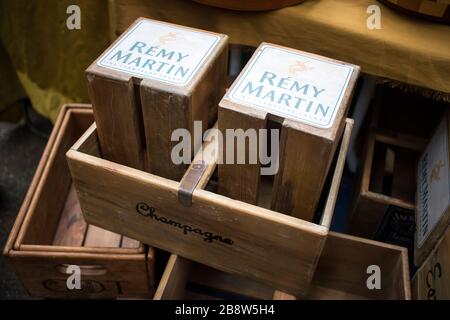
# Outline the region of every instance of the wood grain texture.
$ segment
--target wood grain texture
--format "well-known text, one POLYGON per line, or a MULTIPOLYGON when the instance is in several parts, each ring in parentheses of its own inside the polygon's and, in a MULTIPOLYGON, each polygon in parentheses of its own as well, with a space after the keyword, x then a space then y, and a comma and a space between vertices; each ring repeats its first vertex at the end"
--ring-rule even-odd
POLYGON ((50 298, 91 298, 150 297, 154 288, 154 272, 152 268, 155 259, 153 249, 149 249, 148 258, 145 248, 140 243, 138 248, 91 248, 80 246, 84 235, 82 220, 78 220, 73 224, 68 223, 68 216, 77 217, 79 206, 76 201, 76 196, 73 190, 65 156, 66 152, 90 125, 93 121, 92 109, 87 105, 75 105, 64 106, 52 133, 47 148, 39 164, 40 171, 37 172, 28 192, 29 198, 24 201, 21 211, 16 220, 16 229, 12 230, 4 254, 17 276, 31 296, 50 298), (69 291, 66 286, 68 265, 79 265, 82 270, 82 290, 69 291), (66 185, 69 191, 65 194, 61 193, 66 185))
MULTIPOLYGON (((406 249, 382 243, 337 233, 330 232, 325 248, 319 262, 309 293, 305 298, 317 300, 372 299, 390 299, 407 300, 411 298, 409 278, 408 261, 406 254, 406 249), (382 271, 382 290, 369 290, 366 285, 367 275, 366 268, 373 264, 379 265, 382 271)), ((230 274, 172 255, 159 286, 157 292, 158 299, 219 299, 223 298, 270 299, 278 299, 293 300, 294 296, 275 290, 269 286, 237 275, 230 274)))
MULTIPOLYGON (((347 87, 340 104, 337 108, 335 119, 330 128, 324 129, 299 121, 273 115, 259 108, 249 106, 235 102, 226 94, 219 104, 219 127, 223 130, 227 128, 232 129, 246 128, 251 126, 255 129, 259 129, 263 126, 268 127, 261 120, 266 119, 274 119, 281 124, 279 159, 279 169, 275 176, 272 209, 276 211, 295 216, 311 222, 315 213, 325 180, 343 131, 347 112, 350 105, 354 89, 359 73, 359 67, 324 57, 272 44, 262 43, 255 52, 250 61, 235 81, 230 91, 238 84, 250 68, 252 61, 258 58, 265 45, 279 48, 326 61, 353 67, 347 87), (221 112, 222 109, 229 112, 221 112)), ((233 171, 231 166, 226 173, 219 177, 219 189, 221 184, 228 195, 233 195, 234 190, 239 184, 232 181, 241 181, 243 173, 242 169, 233 171), (227 180, 222 182, 223 177, 227 180)), ((252 175, 252 179, 245 183, 252 186, 257 185, 257 178, 252 175)), ((256 197, 255 187, 249 188, 248 192, 256 197)), ((255 171, 253 167, 247 166, 255 171)), ((218 165, 220 170, 222 165, 218 165)))
POLYGON ((425 148, 425 141, 411 136, 394 137, 374 131, 370 133, 367 139, 364 153, 363 164, 359 174, 357 186, 353 201, 351 214, 348 227, 350 233, 359 236, 369 238, 373 238, 383 220, 389 206, 396 206, 404 209, 415 210, 415 204, 413 200, 415 196, 415 187, 416 167, 420 151, 425 148), (385 152, 388 147, 395 153, 395 160, 393 164, 392 178, 388 190, 390 190, 389 194, 384 193, 383 188, 386 166, 385 152))
POLYGON ((116 247, 120 247, 121 239, 121 235, 98 227, 93 225, 89 225, 87 230, 85 239, 84 246, 89 247, 110 247, 114 248, 116 247))
MULTIPOLYGON (((250 149, 247 138, 245 142, 245 164, 238 164, 237 158, 238 150, 238 141, 234 137, 228 140, 227 129, 241 129, 245 132, 250 129, 255 129, 257 135, 260 129, 264 129, 266 125, 265 115, 260 116, 244 114, 220 105, 219 109, 218 126, 223 138, 223 151, 219 158, 223 162, 218 165, 219 182, 218 187, 218 193, 237 200, 253 204, 256 204, 259 190, 260 172, 260 168, 259 157, 256 164, 251 164, 249 159, 250 149), (231 150, 234 154, 234 157, 228 154, 231 150), (235 147, 229 148, 232 142, 235 147), (232 159, 229 163, 228 158, 232 159)), ((259 137, 257 136, 258 146, 259 144, 259 137)))
MULTIPOLYGON (((70 169, 76 186, 84 216, 88 222, 133 238, 156 247, 227 272, 238 274, 258 280, 287 293, 298 295, 306 294, 328 231, 328 227, 315 224, 239 201, 197 188, 192 194, 192 206, 184 206, 178 200, 178 191, 180 183, 130 168, 72 149, 67 154, 70 169), (216 236, 214 241, 212 235, 216 236)), ((203 173, 210 176, 212 171, 211 167, 203 173)), ((342 174, 342 167, 337 170, 338 176, 342 174)), ((80 141, 76 146, 81 147, 84 143, 80 141)), ((332 200, 328 205, 335 206, 332 200)), ((82 139, 89 140, 87 135, 82 139)))
POLYGON ((83 218, 79 204, 73 184, 70 188, 65 205, 60 218, 53 241, 53 245, 70 246, 82 246, 84 239, 86 233, 87 225, 83 218))
POLYGON ((94 110, 94 115, 97 126, 100 146, 101 146, 101 154, 107 159, 139 169, 144 169, 144 160, 145 148, 142 123, 141 118, 141 112, 137 105, 134 89, 134 83, 132 78, 124 76, 114 78, 112 74, 104 75, 98 72, 98 66, 93 65, 86 70, 86 75, 89 93, 94 110))

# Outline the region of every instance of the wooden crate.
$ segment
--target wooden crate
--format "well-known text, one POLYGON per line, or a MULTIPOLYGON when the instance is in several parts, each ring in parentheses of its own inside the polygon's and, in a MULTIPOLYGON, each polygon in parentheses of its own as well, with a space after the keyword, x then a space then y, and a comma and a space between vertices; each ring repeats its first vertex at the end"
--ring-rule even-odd
POLYGON ((51 298, 150 298, 154 290, 154 249, 148 248, 137 241, 99 228, 92 225, 87 225, 82 216, 67 164, 65 154, 72 145, 93 122, 93 112, 89 105, 72 104, 63 106, 23 203, 4 249, 4 254, 9 261, 17 276, 31 296, 51 298), (78 265, 81 270, 81 290, 67 290, 66 281, 69 276, 68 265, 78 265))
POLYGON ((358 183, 355 191, 351 216, 349 220, 349 233, 366 238, 377 238, 386 242, 385 237, 405 241, 404 246, 409 241, 404 236, 410 232, 412 240, 414 232, 414 223, 416 172, 417 161, 426 144, 426 140, 405 136, 397 137, 377 132, 371 132, 368 137, 362 166, 358 183))
POLYGON ((69 166, 85 218, 88 222, 139 240, 147 244, 230 273, 240 274, 266 283, 275 288, 297 295, 306 294, 327 236, 333 213, 343 168, 353 121, 348 119, 342 141, 325 207, 319 223, 313 223, 219 195, 211 191, 204 190, 215 170, 218 154, 217 130, 210 131, 202 150, 197 155, 181 181, 170 180, 106 160, 98 156, 98 141, 96 128, 93 124, 67 154, 69 166))
POLYGON ((416 273, 413 279, 413 286, 412 290, 414 299, 423 300, 450 300, 450 227, 448 227, 443 237, 438 242, 436 246, 420 268, 416 273))
MULTIPOLYGON (((319 261, 307 299, 410 299, 410 290, 409 273, 406 249, 382 243, 337 233, 330 232, 325 248, 319 261), (379 266, 381 271, 381 290, 368 290, 366 283, 368 276, 367 267, 374 264, 379 266)), ((295 299, 294 296, 284 295, 265 285, 245 278, 241 276, 232 275, 191 261, 172 254, 170 258, 162 278, 156 291, 154 299, 281 299, 295 299)))
MULTIPOLYGON (((237 139, 224 133, 230 129, 247 131, 277 128, 280 133, 279 137, 278 168, 274 181, 274 189, 271 208, 276 211, 288 214, 309 221, 313 220, 325 180, 345 123, 346 116, 359 72, 359 67, 338 61, 288 48, 266 43, 262 43, 219 104, 218 124, 219 128, 226 138, 226 145, 237 139)), ((234 199, 256 204, 258 200, 259 188, 263 163, 261 159, 251 162, 248 155, 245 164, 239 164, 234 150, 234 162, 230 163, 232 149, 224 149, 223 164, 219 163, 219 193, 234 199)), ((266 141, 258 141, 258 151, 261 152, 261 147, 266 141)), ((258 139, 265 138, 258 135, 258 139)))
MULTIPOLYGON (((170 140, 175 129, 186 129, 194 133, 194 121, 201 121, 203 131, 215 123, 217 115, 217 105, 225 91, 227 76, 228 50, 228 36, 153 20, 140 18, 133 23, 86 71, 86 77, 95 117, 102 154, 105 159, 172 179, 180 179, 187 168, 184 164, 176 165, 171 160, 171 149, 179 142, 170 140)), ((192 151, 196 145, 192 140, 192 151)))

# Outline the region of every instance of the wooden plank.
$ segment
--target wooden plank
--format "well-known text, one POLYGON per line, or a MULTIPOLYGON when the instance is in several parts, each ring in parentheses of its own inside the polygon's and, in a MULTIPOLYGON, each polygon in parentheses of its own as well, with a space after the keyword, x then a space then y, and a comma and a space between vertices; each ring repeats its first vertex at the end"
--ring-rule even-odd
POLYGON ((410 286, 409 279, 408 262, 405 248, 337 233, 330 231, 326 245, 320 258, 313 282, 312 289, 318 286, 345 292, 351 296, 359 296, 372 299, 410 299, 410 286), (366 283, 368 277, 367 268, 371 265, 376 265, 380 267, 382 281, 380 290, 369 290, 366 283))
POLYGON ((219 114, 218 125, 223 137, 223 149, 219 159, 221 162, 218 166, 219 181, 218 188, 218 193, 229 197, 238 200, 256 205, 259 188, 260 176, 260 163, 258 157, 256 163, 252 164, 249 157, 251 152, 250 147, 249 140, 240 143, 245 146, 245 164, 238 164, 238 155, 239 146, 239 141, 233 136, 228 139, 227 129, 241 130, 250 132, 254 129, 255 135, 253 139, 256 149, 252 152, 259 152, 259 130, 266 127, 265 113, 256 113, 248 115, 226 107, 222 102, 219 108, 219 114), (234 157, 228 153, 234 152, 234 157), (230 148, 232 142, 234 147, 230 148))
POLYGON ((87 230, 85 239, 84 246, 89 247, 109 247, 111 248, 120 247, 121 235, 98 227, 93 225, 89 225, 87 230))
POLYGON ((154 296, 153 300, 166 300, 181 299, 183 296, 185 285, 186 287, 187 276, 191 262, 176 255, 172 254, 171 255, 168 262, 165 268, 164 272, 154 296))
POLYGON ((53 241, 53 245, 62 246, 82 246, 87 226, 86 222, 84 221, 74 186, 72 185, 70 188, 67 198, 65 206, 62 212, 61 216, 53 241))
POLYGON ((114 73, 105 75, 101 73, 97 65, 93 64, 86 71, 86 75, 89 93, 93 107, 101 151, 103 158, 135 168, 140 169, 144 169, 144 147, 143 132, 140 109, 136 107, 138 102, 135 96, 133 79, 129 76, 117 76, 113 77, 114 73))
MULTIPOLYGON (((318 267, 310 290, 306 298, 322 300, 367 299, 390 299, 407 300, 411 298, 410 291, 408 263, 406 249, 395 246, 338 233, 331 232, 323 254, 320 258, 318 267), (380 266, 382 281, 380 290, 371 290, 367 288, 367 268, 374 264, 380 266)), ((166 268, 155 297, 157 299, 212 299, 223 298, 227 296, 238 296, 253 299, 272 299, 295 300, 294 296, 273 289, 266 285, 237 275, 231 274, 196 263, 189 263, 185 259, 172 255, 166 268), (189 292, 188 285, 201 287, 201 292, 189 292)))
POLYGON ((139 248, 140 244, 140 242, 138 241, 125 236, 123 236, 121 242, 121 246, 119 247, 126 248, 139 248))
MULTIPOLYGON (((174 163, 171 157, 173 149, 180 141, 172 141, 171 137, 173 132, 178 129, 187 129, 191 134, 191 154, 195 155, 195 138, 202 138, 194 135, 194 121, 200 121, 201 127, 195 134, 200 135, 215 122, 217 117, 217 106, 225 91, 226 86, 227 58, 228 47, 226 36, 220 34, 220 44, 208 55, 203 65, 193 77, 189 84, 182 88, 176 85, 158 82, 152 79, 144 79, 140 85, 143 119, 147 149, 146 155, 148 172, 177 181, 182 177, 187 168, 187 164, 182 165, 174 163)), ((219 35, 202 31, 206 35, 219 35)))

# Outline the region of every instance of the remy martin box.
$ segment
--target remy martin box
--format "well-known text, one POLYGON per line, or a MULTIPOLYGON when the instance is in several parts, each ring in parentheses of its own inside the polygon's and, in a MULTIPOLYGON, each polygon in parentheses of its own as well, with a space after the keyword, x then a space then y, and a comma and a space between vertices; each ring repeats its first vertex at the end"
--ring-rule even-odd
MULTIPOLYGON (((343 129, 348 109, 360 67, 320 56, 263 42, 220 103, 219 108, 219 129, 224 133, 228 129, 257 130, 272 129, 279 130, 279 148, 273 143, 278 136, 270 134, 270 145, 258 134, 258 151, 260 156, 255 163, 229 163, 219 164, 219 193, 241 200, 253 203, 257 201, 260 176, 267 167, 260 155, 270 151, 272 159, 276 160, 275 169, 265 174, 274 176, 271 209, 311 221, 314 215, 321 191, 343 129)), ((226 146, 230 144, 230 137, 224 134, 226 146)), ((230 149, 224 148, 225 160, 230 149)))
POLYGON ((173 179, 180 179, 188 165, 176 165, 171 158, 171 150, 178 142, 171 139, 173 131, 177 129, 186 129, 192 132, 195 120, 202 121, 202 127, 205 131, 215 120, 217 113, 217 105, 225 91, 227 66, 228 37, 224 35, 142 18, 132 24, 86 71, 87 82, 94 111, 102 154, 106 159, 173 179))

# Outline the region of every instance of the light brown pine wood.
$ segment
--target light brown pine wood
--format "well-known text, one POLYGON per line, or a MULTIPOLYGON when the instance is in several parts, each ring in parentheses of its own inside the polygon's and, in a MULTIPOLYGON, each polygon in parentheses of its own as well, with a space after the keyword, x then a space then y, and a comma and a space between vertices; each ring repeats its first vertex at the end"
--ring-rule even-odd
POLYGON ((378 230, 387 211, 390 206, 394 206, 413 211, 415 210, 415 190, 416 168, 418 159, 426 144, 425 140, 417 138, 404 136, 399 138, 384 134, 375 132, 371 132, 367 139, 365 152, 355 195, 354 195, 352 211, 348 227, 350 233, 359 236, 369 238, 373 238, 378 230), (386 175, 386 170, 391 171, 392 180, 389 194, 383 193, 383 181, 386 175), (394 159, 392 165, 386 164, 386 150, 390 150, 394 155, 394 159), (390 165, 393 169, 389 170, 390 165))
MULTIPOLYGON (((407 300, 411 299, 411 293, 406 249, 399 247, 337 233, 330 232, 325 248, 319 262, 310 291, 305 298, 323 300, 360 299, 389 299, 407 300), (368 277, 367 267, 374 264, 379 265, 381 270, 382 286, 380 290, 368 290, 366 283, 368 277)), ((155 299, 216 299, 220 298, 275 299, 293 300, 295 297, 279 291, 261 283, 239 276, 226 273, 188 260, 172 254, 163 277, 158 287, 155 299), (197 288, 201 288, 201 292, 198 292, 197 288)))
MULTIPOLYGON (((225 91, 227 76, 228 50, 228 36, 163 22, 139 18, 86 70, 89 90, 94 109, 102 155, 106 159, 168 178, 178 180, 182 177, 188 165, 182 164, 174 164, 171 158, 171 150, 179 142, 170 140, 175 129, 186 129, 194 135, 194 121, 201 121, 203 130, 213 125, 217 117, 217 105, 225 91), (154 63, 159 59, 164 60, 165 66, 169 65, 168 57, 172 57, 175 49, 168 49, 167 42, 179 41, 176 30, 181 29, 218 37, 217 43, 206 52, 204 59, 186 83, 181 84, 110 68, 100 64, 102 57, 122 43, 143 22, 150 22, 167 29, 167 35, 156 40, 145 34, 139 35, 139 42, 146 45, 146 49, 139 49, 140 55, 137 59, 150 59, 154 63), (158 58, 159 54, 145 51, 150 47, 163 49, 162 58, 158 58)), ((191 146, 192 158, 195 154, 194 142, 191 146)), ((126 48, 127 52, 131 52, 131 48, 126 48)))
POLYGON ((149 298, 154 289, 154 263, 155 255, 153 247, 147 250, 142 244, 128 248, 83 247, 86 224, 80 214, 79 207, 68 170, 65 153, 90 125, 93 121, 92 110, 89 105, 80 105, 76 104, 63 106, 41 160, 3 252, 15 273, 31 296, 50 298, 113 298, 138 297, 149 298), (82 271, 82 290, 67 290, 68 265, 79 265, 82 271))
MULTIPOLYGON (((80 199, 81 206, 85 218, 88 222, 184 257, 224 271, 256 279, 287 293, 298 295, 306 294, 327 235, 336 196, 338 184, 334 184, 330 191, 323 225, 312 223, 200 189, 205 186, 214 169, 214 164, 209 161, 192 196, 192 204, 187 206, 180 203, 178 193, 186 178, 179 182, 146 173, 96 157, 96 150, 89 153, 82 152, 85 141, 89 141, 89 146, 95 146, 95 126, 94 124, 67 154, 68 162, 80 199)), ((339 164, 344 161, 351 132, 351 121, 349 121, 349 128, 344 135, 339 154, 339 164)), ((214 139, 202 150, 210 155, 204 155, 203 159, 216 159, 218 141, 214 139)), ((335 179, 339 181, 343 168, 341 164, 335 168, 335 179)), ((192 164, 188 171, 194 170, 192 164)))

